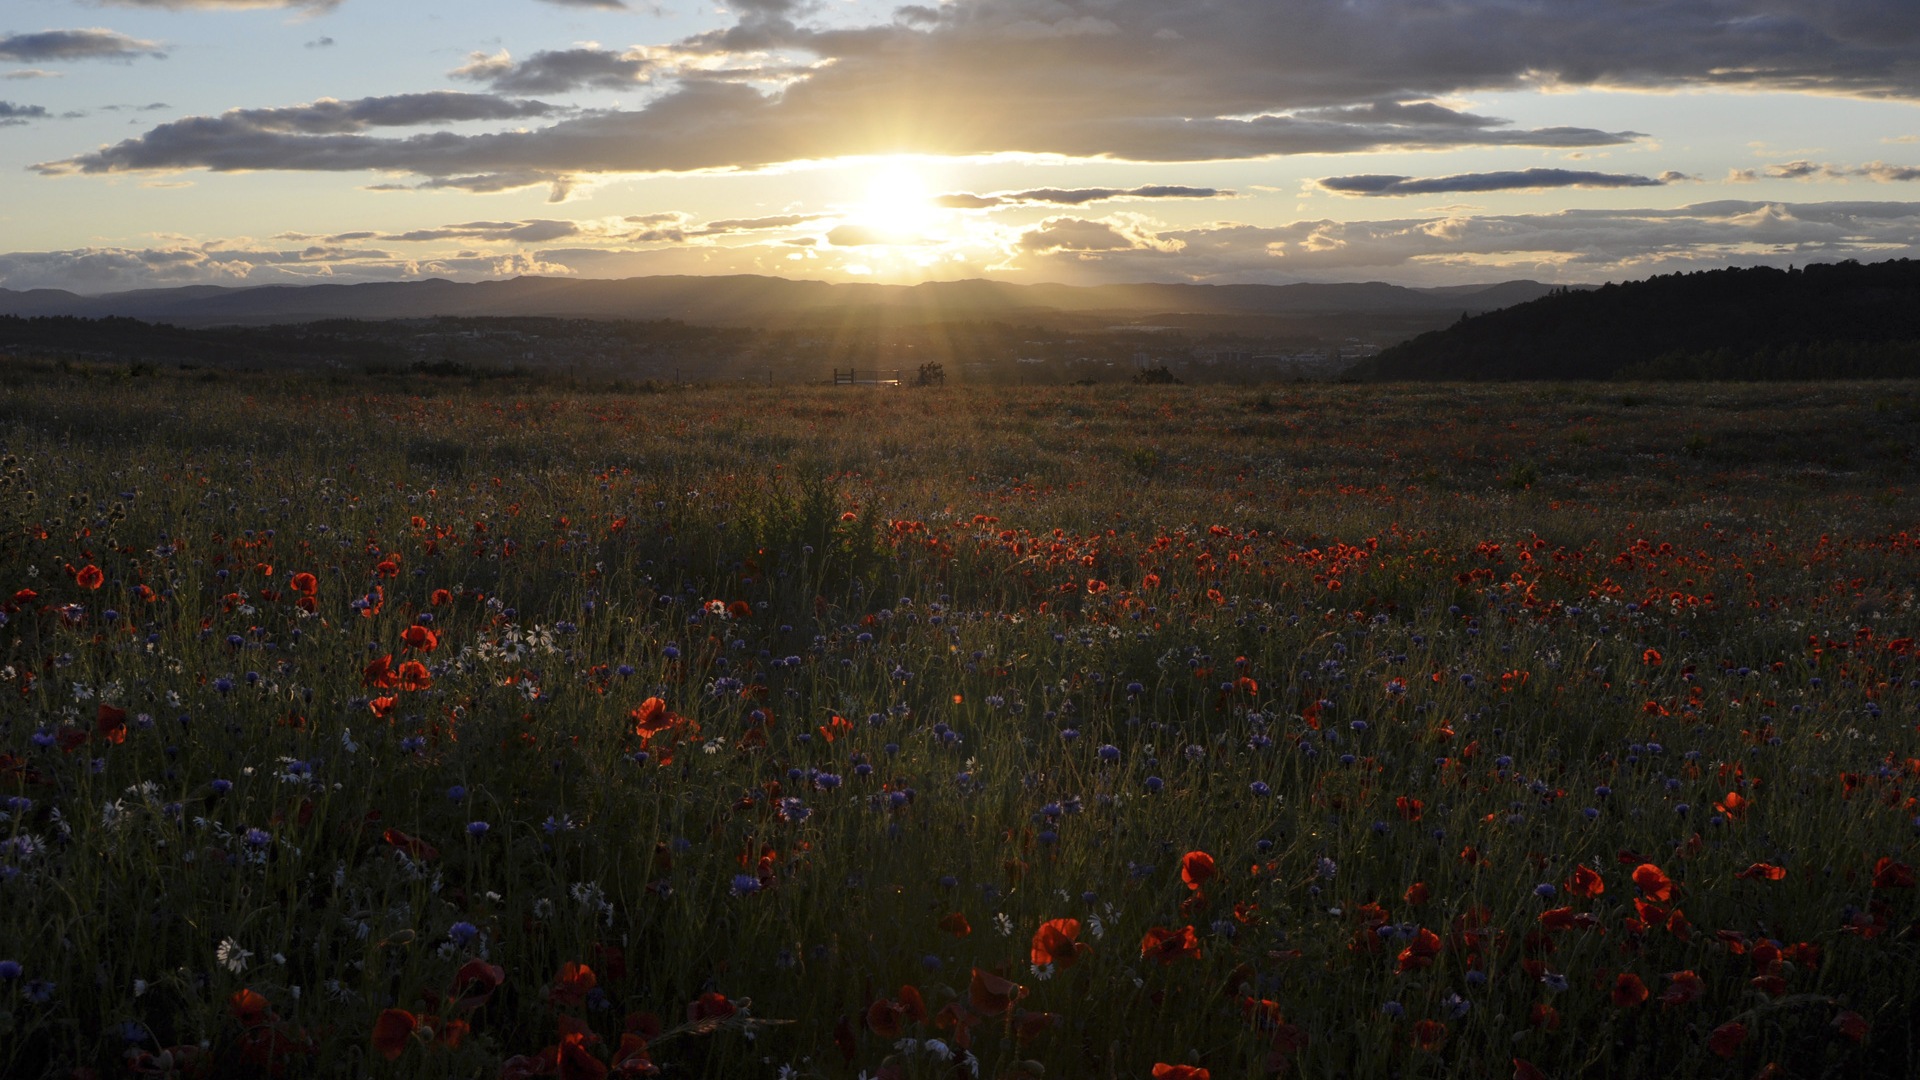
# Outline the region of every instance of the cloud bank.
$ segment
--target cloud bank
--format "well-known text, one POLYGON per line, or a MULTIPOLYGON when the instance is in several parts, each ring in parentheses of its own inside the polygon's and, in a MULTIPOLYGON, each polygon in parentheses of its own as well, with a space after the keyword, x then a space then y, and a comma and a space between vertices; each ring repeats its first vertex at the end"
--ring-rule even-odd
POLYGON ((1678 173, 1669 173, 1657 178, 1628 174, 1618 174, 1548 168, 1532 168, 1524 170, 1477 173, 1425 178, 1369 174, 1323 178, 1316 182, 1320 188, 1340 194, 1375 197, 1569 188, 1603 188, 1658 187, 1682 178, 1678 173))
POLYGON ((166 54, 162 46, 155 42, 139 39, 106 28, 86 28, 43 31, 0 36, 0 61, 27 63, 91 60, 128 61, 144 57, 163 58, 166 54))
MULTIPOLYGON (((1027 227, 1009 227, 974 249, 946 251, 941 276, 1092 284, 1135 281, 1263 282, 1365 280, 1387 275, 1409 283, 1450 284, 1524 277, 1563 282, 1593 282, 1723 266, 1920 257, 1920 202, 1780 203, 1727 199, 1668 209, 1610 209, 1531 214, 1435 214, 1362 221, 1302 220, 1272 226, 1232 223, 1173 228, 1137 214, 1060 215, 1027 227)), ((146 248, 99 248, 0 255, 0 288, 56 287, 84 292, 191 283, 251 284, 448 277, 471 280, 527 274, 614 276, 655 273, 777 273, 844 278, 850 264, 871 258, 875 244, 912 243, 911 251, 942 250, 931 237, 901 237, 849 222, 812 234, 805 227, 833 219, 786 215, 691 224, 685 213, 656 213, 604 220, 538 219, 466 222, 400 233, 363 230, 330 234, 284 233, 281 247, 244 239, 146 248)))

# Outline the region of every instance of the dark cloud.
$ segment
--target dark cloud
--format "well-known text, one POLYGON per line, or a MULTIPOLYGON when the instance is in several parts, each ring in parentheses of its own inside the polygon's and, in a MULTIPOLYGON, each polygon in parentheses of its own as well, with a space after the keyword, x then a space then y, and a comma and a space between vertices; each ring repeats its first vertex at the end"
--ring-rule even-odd
POLYGON ((1078 206, 1098 202, 1122 200, 1236 198, 1234 191, 1211 188, 1164 185, 1149 185, 1129 189, 1111 188, 1037 189, 981 195, 970 193, 954 193, 934 197, 935 204, 952 209, 980 209, 1005 206, 1030 205, 1059 205, 1078 206))
POLYGON ((577 115, 534 129, 403 137, 278 136, 239 127, 203 141, 181 141, 165 130, 47 167, 72 171, 243 167, 409 172, 444 187, 475 177, 543 183, 602 173, 751 168, 855 154, 1043 154, 1149 162, 1255 159, 1294 154, 1518 146, 1569 150, 1631 142, 1637 135, 1571 122, 1529 129, 1441 103, 1457 94, 1561 86, 1648 89, 1726 87, 1920 99, 1920 5, 1907 0, 1452 0, 1293 0, 1279 7, 1232 0, 970 0, 905 8, 884 22, 850 26, 837 6, 773 0, 733 0, 734 24, 672 44, 624 52, 582 47, 462 69, 504 94, 519 87, 602 88, 646 81, 653 95, 632 109, 577 115))
POLYGON ((331 48, 336 44, 335 39, 329 36, 322 36, 313 40, 306 42, 304 47, 311 49, 318 49, 331 48))
MULTIPOLYGON (((555 108, 539 101, 510 100, 490 95, 441 91, 341 101, 327 99, 292 107, 232 110, 217 117, 190 117, 164 124, 141 136, 104 149, 82 161, 38 166, 43 173, 123 171, 180 167, 188 161, 218 171, 282 168, 326 169, 344 167, 329 163, 370 144, 360 135, 373 128, 439 125, 464 121, 514 119, 551 115, 555 108)), ((401 149, 402 156, 451 137, 442 132, 373 144, 401 149)), ((460 186, 458 176, 442 178, 446 186, 460 186)), ((355 168, 388 168, 370 161, 355 168)), ((407 172, 407 165, 397 162, 391 168, 407 172)))
POLYGON ((553 94, 582 89, 624 89, 646 81, 654 65, 644 58, 591 47, 581 47, 563 50, 541 51, 522 61, 515 62, 504 52, 497 54, 472 53, 469 63, 451 73, 454 77, 486 83, 498 92, 512 94, 553 94))
POLYGON ((1341 194, 1374 197, 1568 188, 1617 188, 1661 186, 1671 181, 1665 176, 1658 178, 1628 174, 1617 174, 1549 168, 1532 168, 1524 170, 1476 173, 1424 178, 1390 175, 1366 174, 1324 178, 1316 182, 1321 188, 1341 194))
POLYGON ((165 58, 165 53, 161 45, 103 28, 53 30, 0 36, 0 61, 27 63, 99 59, 125 61, 143 57, 165 58))
POLYGON ((50 114, 43 106, 21 104, 0 100, 0 126, 14 126, 26 123, 31 120, 47 118, 50 114))

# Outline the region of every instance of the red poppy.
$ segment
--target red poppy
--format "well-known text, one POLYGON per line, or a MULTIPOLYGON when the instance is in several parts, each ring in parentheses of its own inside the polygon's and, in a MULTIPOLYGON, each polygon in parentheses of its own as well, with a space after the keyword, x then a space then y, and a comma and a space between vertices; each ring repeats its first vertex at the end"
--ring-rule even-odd
POLYGON ((598 1042, 598 1038, 587 1032, 574 1031, 563 1035, 559 1047, 557 1075, 563 1080, 603 1080, 609 1074, 608 1066, 600 1060, 587 1048, 590 1042, 598 1042))
POLYGON ((991 1016, 1006 1012, 1016 1002, 1027 996, 1026 988, 990 972, 974 967, 969 989, 968 1002, 973 1011, 979 1014, 991 1016))
POLYGON ((389 653, 373 661, 363 668, 362 677, 363 687, 390 688, 395 685, 395 677, 392 671, 393 657, 389 653))
POLYGON ((419 1024, 418 1018, 405 1010, 390 1008, 381 1012, 374 1023, 372 1033, 372 1043, 376 1052, 389 1061, 396 1060, 405 1050, 419 1024))
POLYGON ((636 722, 636 731, 644 740, 655 732, 669 725, 670 715, 663 700, 658 697, 649 697, 630 713, 630 718, 636 722))
POLYGON ((1417 932, 1412 942, 1398 954, 1398 972, 1405 973, 1409 971, 1423 969, 1431 966, 1440 951, 1442 943, 1438 935, 1422 926, 1417 932))
POLYGON ((1672 1007, 1689 1004, 1704 995, 1706 988, 1704 981, 1693 970, 1683 970, 1667 974, 1670 985, 1661 995, 1659 1000, 1664 1007, 1672 1007))
POLYGON ((1177 931, 1159 927, 1151 928, 1143 938, 1141 945, 1141 958, 1154 957, 1164 964, 1171 964, 1182 958, 1200 959, 1201 955, 1200 943, 1191 924, 1177 931))
POLYGON ((1512 1058, 1513 1067, 1512 1080, 1545 1080, 1545 1074, 1540 1069, 1524 1059, 1512 1058))
POLYGON ((622 1078, 658 1075, 659 1069, 649 1058, 647 1040, 632 1032, 627 1032, 622 1035, 611 1065, 611 1074, 622 1078))
POLYGON ((1833 1018, 1832 1026, 1844 1036, 1857 1043, 1863 1041, 1870 1031, 1871 1025, 1863 1016, 1850 1010, 1843 1010, 1833 1018))
POLYGON ((688 1022, 695 1025, 721 1022, 734 1016, 738 1011, 737 1007, 724 996, 716 992, 707 992, 702 994, 694 1001, 689 1003, 687 1010, 688 1022))
POLYGON ((1082 926, 1077 919, 1062 918, 1047 921, 1035 932, 1031 945, 1030 956, 1034 965, 1054 964, 1063 969, 1070 967, 1078 958, 1081 952, 1090 950, 1088 946, 1076 940, 1082 926))
POLYGON ((1732 1059, 1749 1034, 1746 1025, 1737 1021, 1731 1021, 1714 1029, 1707 1041, 1708 1048, 1715 1054, 1723 1058, 1732 1059))
POLYGON ((957 1000, 948 1003, 935 1016, 933 1021, 936 1027, 951 1032, 953 1042, 963 1050, 971 1046, 971 1029, 981 1023, 981 1018, 963 1006, 961 1002, 957 1000))
POLYGON ((438 857, 438 850, 425 841, 407 834, 397 829, 386 829, 381 836, 384 842, 404 852, 411 857, 421 861, 430 861, 438 857))
POLYGON ((471 1011, 484 1005, 489 999, 494 990, 504 983, 504 969, 477 958, 468 961, 456 973, 452 982, 452 992, 448 997, 449 1004, 462 1011, 471 1011))
POLYGON ((1587 866, 1578 866, 1564 885, 1570 894, 1591 899, 1596 898, 1605 892, 1605 883, 1601 875, 1587 866))
POLYGON ((95 737, 117 745, 124 743, 126 736, 126 711, 103 703, 98 707, 95 737))
POLYGON ((1529 1008, 1528 1020, 1529 1026, 1538 1029, 1550 1031, 1558 1030, 1561 1024, 1561 1018, 1556 1008, 1544 1003, 1533 1003, 1529 1008))
POLYGON ((1191 851, 1181 858, 1181 877, 1189 889, 1197 890, 1216 874, 1215 861, 1211 855, 1203 851, 1191 851))
POLYGON ((1157 1063, 1152 1068, 1152 1080, 1210 1080, 1210 1071, 1203 1067, 1180 1064, 1157 1063))
POLYGON ((866 1013, 866 1022, 869 1029, 882 1039, 891 1041, 899 1038, 904 1030, 902 1022, 905 1012, 898 1000, 888 999, 880 999, 871 1004, 866 1013))
POLYGON ((401 639, 406 646, 417 651, 430 652, 437 648, 439 641, 438 635, 428 627, 417 623, 408 627, 402 632, 401 639))
POLYGON ((1661 665, 1663 661, 1662 654, 1656 649, 1652 648, 1648 648, 1643 651, 1642 660, 1645 665, 1651 667, 1656 667, 1661 665))
POLYGON ((389 695, 373 698, 368 703, 368 707, 375 717, 384 719, 392 713, 397 705, 398 701, 396 697, 389 695))
POLYGON ((1649 996, 1649 991, 1638 975, 1631 973, 1622 973, 1617 976, 1615 984, 1611 992, 1612 1003, 1618 1008, 1624 1009, 1635 1007, 1646 1001, 1649 996))
POLYGON ((1633 871, 1632 878, 1634 882, 1650 900, 1661 903, 1669 901, 1672 895, 1674 883, 1658 866, 1650 863, 1643 863, 1633 871))
POLYGON ((1766 863, 1757 862, 1750 865, 1747 869, 1736 872, 1735 877, 1743 879, 1760 879, 1768 881, 1780 881, 1788 874, 1784 867, 1766 863))
POLYGON ((1418 821, 1423 816, 1424 804, 1421 800, 1405 796, 1400 796, 1395 799, 1395 809, 1403 819, 1409 821, 1418 821))
POLYGON ((970 924, 964 914, 959 912, 954 912, 942 917, 938 923, 938 928, 958 938, 964 938, 972 933, 970 924))
POLYGON ((1430 888, 1425 882, 1416 882, 1407 888, 1403 896, 1404 901, 1411 906, 1418 906, 1427 902, 1430 896, 1430 888))
POLYGON ((1916 883, 1914 872, 1911 867, 1895 861, 1889 857, 1882 857, 1876 861, 1872 885, 1873 889, 1914 888, 1916 883))
POLYGON ((431 606, 441 606, 452 602, 453 598, 453 594, 448 590, 444 588, 435 589, 431 594, 429 602, 431 606))
POLYGON ((289 583, 289 587, 293 592, 306 596, 314 596, 317 592, 317 579, 314 574, 307 572, 302 572, 293 575, 289 583))
POLYGON ((271 1022, 274 1018, 268 1001, 264 996, 249 988, 244 988, 232 994, 229 1000, 230 1013, 244 1026, 249 1028, 265 1023, 271 1022))
POLYGON ((96 566, 90 564, 76 571, 75 578, 76 584, 85 589, 96 590, 104 584, 104 573, 96 566))
POLYGON ((433 677, 425 665, 417 660, 408 660, 400 665, 396 673, 396 685, 399 689, 407 691, 418 691, 428 689, 433 685, 433 677))
POLYGON ((1051 1012, 1034 1012, 1017 1010, 1013 1019, 1013 1027, 1016 1043, 1024 1045, 1033 1041, 1057 1025, 1060 1018, 1051 1012))
POLYGON ((591 967, 575 962, 567 962, 561 967, 548 991, 548 998, 553 1004, 563 1006, 576 1006, 584 1001, 588 993, 597 986, 597 978, 591 967))
POLYGON ((1415 1023, 1413 1035, 1416 1045, 1424 1052, 1435 1052, 1446 1042, 1448 1030, 1445 1024, 1435 1020, 1425 1019, 1415 1023))

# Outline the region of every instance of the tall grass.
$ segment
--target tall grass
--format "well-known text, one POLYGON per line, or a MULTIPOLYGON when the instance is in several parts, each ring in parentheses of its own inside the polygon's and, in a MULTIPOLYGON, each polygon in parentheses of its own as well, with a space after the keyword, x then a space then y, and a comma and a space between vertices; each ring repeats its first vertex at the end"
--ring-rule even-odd
POLYGON ((1516 1058, 1551 1075, 1900 1075, 1914 1070, 1915 667, 1914 387, 1690 388, 1684 401, 1606 388, 1317 387, 1253 394, 1174 387, 993 391, 699 390, 653 395, 410 396, 291 381, 22 382, 0 398, 0 696, 0 1014, 0 1072, 217 1075, 594 1075, 625 1054, 676 1075, 1147 1077, 1158 1062, 1229 1075, 1510 1075, 1516 1058), (1035 931, 1066 917, 1089 950, 1071 963, 1033 964, 1035 931), (1196 949, 1143 956, 1149 931, 1193 927, 1196 949), (1182 856, 1199 851, 1218 872, 1189 886, 1182 856), (501 984, 474 986, 471 959, 499 967, 501 984), (1004 1009, 983 972, 1024 988, 1004 1009), (911 985, 927 1007, 888 1013, 911 985))

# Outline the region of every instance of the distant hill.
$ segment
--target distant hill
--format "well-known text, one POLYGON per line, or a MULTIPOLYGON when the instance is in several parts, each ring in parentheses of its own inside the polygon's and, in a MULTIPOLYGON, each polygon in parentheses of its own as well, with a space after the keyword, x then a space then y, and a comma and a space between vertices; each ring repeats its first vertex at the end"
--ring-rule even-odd
POLYGON ((1455 311, 1481 312, 1546 295, 1553 287, 1529 281, 1420 290, 1383 283, 1260 285, 1141 284, 1086 287, 1047 284, 1026 285, 980 280, 924 283, 910 286, 806 281, 747 275, 725 276, 662 276, 612 280, 527 277, 465 284, 440 279, 406 282, 234 288, 199 286, 85 296, 61 290, 0 291, 0 315, 101 317, 116 316, 188 326, 278 324, 319 320, 495 316, 576 317, 631 320, 675 319, 706 325, 759 325, 815 321, 848 313, 881 314, 927 322, 1017 318, 1026 313, 1096 313, 1136 319, 1159 315, 1300 315, 1355 314, 1446 316, 1455 311))
POLYGON ((1352 373, 1370 379, 1785 379, 1920 377, 1920 261, 1897 260, 1867 265, 1851 261, 1784 271, 1771 268, 1732 269, 1662 276, 1585 291, 1553 291, 1547 296, 1473 317, 1388 348, 1358 366, 1352 373))

